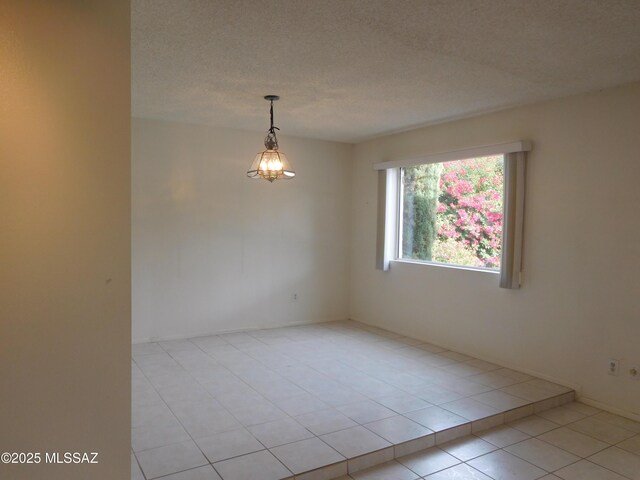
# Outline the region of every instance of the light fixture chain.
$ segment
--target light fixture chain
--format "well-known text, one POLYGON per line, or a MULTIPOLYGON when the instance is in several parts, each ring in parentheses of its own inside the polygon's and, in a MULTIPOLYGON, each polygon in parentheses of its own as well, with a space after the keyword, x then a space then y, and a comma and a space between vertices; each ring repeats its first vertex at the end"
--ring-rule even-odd
POLYGON ((270 126, 267 137, 265 139, 265 147, 270 150, 278 150, 278 143, 275 130, 279 130, 279 128, 274 126, 273 98, 270 101, 270 126))
POLYGON ((274 129, 274 121, 273 104, 273 100, 271 100, 270 103, 270 129, 269 131, 273 133, 274 129))

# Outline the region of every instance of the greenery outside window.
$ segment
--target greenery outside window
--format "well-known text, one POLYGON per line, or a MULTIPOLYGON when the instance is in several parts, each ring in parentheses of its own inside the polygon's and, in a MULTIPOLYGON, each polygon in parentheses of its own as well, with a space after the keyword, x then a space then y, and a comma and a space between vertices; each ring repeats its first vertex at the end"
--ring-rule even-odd
POLYGON ((399 182, 398 243, 398 258, 408 260, 460 266, 497 271, 500 269, 503 228, 504 178, 504 155, 492 155, 445 162, 425 164, 401 168, 399 182))

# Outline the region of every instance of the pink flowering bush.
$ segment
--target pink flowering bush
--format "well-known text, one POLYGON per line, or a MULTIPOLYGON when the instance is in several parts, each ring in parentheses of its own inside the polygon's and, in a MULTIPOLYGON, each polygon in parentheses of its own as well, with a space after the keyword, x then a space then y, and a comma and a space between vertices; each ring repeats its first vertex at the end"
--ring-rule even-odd
MULTIPOLYGON (((440 180, 440 194, 436 213, 437 239, 433 246, 453 240, 458 244, 458 248, 462 248, 472 254, 475 259, 472 265, 493 268, 499 268, 503 219, 503 163, 501 155, 445 163, 440 180)), ((448 253, 448 249, 438 248, 435 260, 447 263, 461 263, 453 260, 458 254, 448 253)))

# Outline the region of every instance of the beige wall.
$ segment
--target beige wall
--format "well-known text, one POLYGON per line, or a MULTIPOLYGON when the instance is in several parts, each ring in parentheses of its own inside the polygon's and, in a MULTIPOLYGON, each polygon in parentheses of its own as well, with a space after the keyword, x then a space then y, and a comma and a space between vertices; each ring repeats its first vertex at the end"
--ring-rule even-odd
POLYGON ((0 479, 124 480, 130 476, 130 109, 129 1, 124 0, 35 2, 4 0, 0 12, 0 325, 0 452, 99 452, 99 465, 44 465, 0 465, 0 479))
POLYGON ((356 146, 352 191, 352 237, 351 318, 432 341, 465 352, 582 388, 584 397, 630 415, 640 415, 640 381, 607 375, 607 359, 620 358, 624 370, 631 364, 640 365, 640 221, 640 158, 639 153, 640 84, 627 86, 448 123, 372 140, 356 146), (377 176, 371 165, 381 161, 520 139, 533 140, 534 146, 528 166, 525 233, 524 286, 520 291, 501 290, 496 275, 431 266, 394 263, 389 272, 375 271, 376 207, 377 176))
POLYGON ((263 180, 251 180, 244 175, 256 153, 263 148, 264 133, 140 119, 134 119, 132 140, 133 186, 133 341, 182 337, 242 329, 269 327, 348 318, 348 302, 350 187, 349 163, 352 147, 344 144, 280 137, 281 149, 288 155, 298 175, 294 180, 269 183, 263 180))

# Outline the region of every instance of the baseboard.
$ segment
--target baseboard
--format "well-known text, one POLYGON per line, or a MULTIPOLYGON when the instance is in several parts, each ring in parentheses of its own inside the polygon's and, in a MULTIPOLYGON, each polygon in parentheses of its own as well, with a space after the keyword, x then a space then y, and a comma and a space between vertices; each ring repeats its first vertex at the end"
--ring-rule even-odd
POLYGON ((349 320, 346 318, 341 319, 319 320, 314 320, 291 322, 267 326, 257 326, 235 329, 219 330, 215 330, 192 334, 166 336, 132 339, 132 344, 136 344, 177 340, 181 340, 189 338, 194 338, 207 336, 258 330, 265 330, 290 327, 335 322, 349 320))
POLYGON ((587 397, 578 396, 577 400, 588 405, 607 411, 614 414, 619 415, 632 420, 640 422, 640 415, 620 409, 611 405, 594 400, 587 397))

